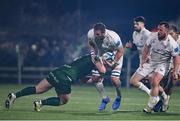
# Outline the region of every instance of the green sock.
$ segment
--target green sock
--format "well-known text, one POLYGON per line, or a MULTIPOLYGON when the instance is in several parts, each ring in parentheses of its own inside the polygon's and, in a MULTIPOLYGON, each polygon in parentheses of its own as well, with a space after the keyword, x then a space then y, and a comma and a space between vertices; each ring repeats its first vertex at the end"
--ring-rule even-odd
POLYGON ((43 106, 44 105, 55 106, 59 106, 61 104, 60 101, 59 97, 50 97, 50 98, 43 100, 41 100, 43 106))
POLYGON ((36 92, 36 88, 34 87, 27 87, 15 93, 16 97, 16 98, 28 95, 35 94, 36 92))

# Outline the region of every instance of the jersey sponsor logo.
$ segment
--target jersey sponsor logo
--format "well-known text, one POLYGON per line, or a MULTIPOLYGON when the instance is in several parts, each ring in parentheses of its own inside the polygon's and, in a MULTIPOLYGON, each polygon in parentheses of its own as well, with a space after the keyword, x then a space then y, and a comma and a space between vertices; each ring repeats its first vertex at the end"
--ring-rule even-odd
POLYGON ((117 41, 116 46, 118 47, 120 45, 120 41, 117 41))
POLYGON ((176 53, 179 52, 179 48, 178 47, 174 49, 175 54, 176 53))

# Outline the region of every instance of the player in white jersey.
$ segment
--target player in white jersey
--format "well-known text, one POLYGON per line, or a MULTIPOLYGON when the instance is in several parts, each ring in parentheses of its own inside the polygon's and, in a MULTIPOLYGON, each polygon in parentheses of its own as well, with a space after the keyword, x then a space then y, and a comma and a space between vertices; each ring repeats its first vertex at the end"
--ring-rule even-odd
POLYGON ((133 41, 131 42, 126 43, 126 48, 132 48, 132 49, 136 47, 139 53, 139 59, 141 59, 141 54, 142 56, 141 52, 142 54, 142 49, 144 45, 145 44, 147 39, 151 32, 145 28, 145 18, 143 16, 139 16, 135 18, 134 19, 134 30, 132 38, 133 38, 133 41))
MULTIPOLYGON (((111 63, 107 62, 106 64, 111 68, 111 79, 116 89, 116 93, 117 95, 115 101, 114 101, 112 106, 112 110, 117 110, 120 106, 121 101, 120 82, 120 76, 123 60, 123 53, 124 51, 122 43, 120 38, 118 34, 115 32, 111 30, 106 29, 105 25, 102 23, 96 23, 93 28, 94 29, 89 30, 88 34, 88 38, 91 51, 91 55, 93 56, 96 54, 98 54, 100 56, 107 52, 111 52, 115 54, 115 56, 112 62, 111 63)), ((90 80, 93 82, 97 82, 96 85, 98 91, 99 91, 103 98, 101 103, 99 107, 98 106, 99 111, 103 111, 106 107, 106 104, 109 103, 110 99, 109 98, 105 93, 103 86, 103 77, 100 77, 100 75, 98 71, 96 70, 92 70, 92 77, 90 80)))
MULTIPOLYGON (((144 44, 145 44, 148 37, 151 33, 150 31, 145 28, 145 18, 142 16, 137 16, 139 17, 135 17, 134 20, 134 27, 133 38, 133 42, 130 42, 126 43, 126 48, 131 48, 133 51, 135 47, 136 47, 139 53, 140 64, 141 62, 141 55, 144 44)), ((140 81, 142 80, 138 80, 136 83, 136 80, 133 79, 133 75, 130 80, 130 83, 137 88, 141 90, 146 92, 149 96, 150 92, 150 90, 144 85, 145 84, 140 81)), ((146 81, 148 80, 143 80, 146 81)))
MULTIPOLYGON (((180 64, 179 62, 178 69, 178 79, 174 79, 171 74, 173 73, 169 73, 168 78, 167 80, 163 80, 163 84, 164 83, 166 84, 164 88, 165 91, 167 95, 167 100, 166 98, 165 102, 162 107, 162 111, 167 111, 167 110, 169 106, 170 95, 172 94, 172 89, 174 85, 175 85, 178 80, 180 80, 180 64)), ((180 48, 180 36, 177 30, 176 26, 172 25, 171 24, 169 31, 169 33, 177 43, 179 46, 180 48)))
POLYGON ((166 22, 161 22, 158 26, 158 32, 156 33, 151 34, 151 35, 148 39, 144 47, 143 48, 142 59, 141 66, 137 69, 136 73, 133 78, 135 80, 140 80, 150 74, 152 74, 151 79, 151 89, 150 96, 147 107, 142 111, 149 113, 150 113, 159 100, 159 98, 158 94, 160 90, 160 88, 159 84, 169 67, 170 65, 169 66, 172 57, 173 57, 173 61, 174 69, 172 70, 172 74, 174 78, 177 78, 177 70, 178 70, 177 66, 179 62, 179 56, 178 58, 179 52, 179 47, 175 40, 170 36, 168 32, 169 30, 169 24, 166 22), (150 58, 148 62, 147 61, 147 55, 150 54, 150 58))

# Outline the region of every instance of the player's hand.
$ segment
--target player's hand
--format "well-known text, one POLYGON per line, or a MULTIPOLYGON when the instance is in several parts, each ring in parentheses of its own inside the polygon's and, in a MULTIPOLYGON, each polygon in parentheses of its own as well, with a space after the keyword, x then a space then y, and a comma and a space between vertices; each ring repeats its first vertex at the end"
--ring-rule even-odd
POLYGON ((178 79, 178 75, 177 71, 173 70, 172 73, 173 78, 176 80, 178 79))
POLYGON ((109 67, 114 68, 119 64, 114 61, 111 62, 104 60, 105 64, 107 64, 109 67))
POLYGON ((127 42, 125 46, 127 48, 132 48, 132 43, 128 42, 127 42))
POLYGON ((91 54, 91 59, 94 64, 98 62, 101 62, 103 64, 102 58, 98 55, 94 55, 92 56, 91 54))

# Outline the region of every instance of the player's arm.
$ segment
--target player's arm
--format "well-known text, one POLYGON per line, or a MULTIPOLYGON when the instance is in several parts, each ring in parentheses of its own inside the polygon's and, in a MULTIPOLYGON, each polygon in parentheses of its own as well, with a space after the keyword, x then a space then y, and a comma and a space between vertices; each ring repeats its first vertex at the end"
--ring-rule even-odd
POLYGON ((92 61, 95 65, 99 72, 102 74, 106 73, 106 69, 101 58, 100 57, 96 55, 97 56, 93 56, 92 59, 92 61))
POLYGON ((111 62, 106 61, 106 62, 109 66, 113 68, 117 66, 118 64, 119 59, 120 60, 124 53, 124 48, 120 39, 116 42, 116 46, 117 45, 115 48, 116 52, 114 60, 110 63, 111 62))
POLYGON ((98 51, 94 42, 90 39, 89 38, 89 42, 87 43, 89 43, 89 47, 91 55, 92 56, 93 56, 97 55, 98 51))
POLYGON ((146 41, 146 42, 143 47, 142 52, 142 54, 140 66, 143 67, 143 64, 149 60, 149 55, 151 46, 153 42, 153 36, 149 36, 147 40, 146 41))
POLYGON ((135 44, 129 41, 129 42, 126 43, 125 47, 128 48, 129 48, 133 51, 137 50, 137 48, 135 44))
POLYGON ((107 62, 109 61, 104 60, 107 65, 113 68, 115 68, 118 64, 118 62, 122 56, 124 52, 124 48, 122 47, 118 49, 115 55, 115 57, 113 61, 111 62, 107 62))
POLYGON ((141 60, 142 60, 140 65, 142 66, 148 59, 150 47, 152 46, 145 44, 142 50, 142 56, 141 60))
POLYGON ((93 29, 92 29, 88 31, 87 36, 87 37, 89 48, 91 55, 92 56, 93 56, 97 55, 98 51, 97 46, 96 48, 96 43, 94 41, 94 34, 93 29))
POLYGON ((118 48, 116 54, 115 53, 115 57, 114 61, 117 62, 118 62, 124 53, 124 48, 122 47, 120 48, 118 48))
POLYGON ((175 43, 174 42, 173 47, 171 55, 173 56, 173 63, 174 67, 172 71, 172 74, 174 75, 172 75, 175 80, 178 79, 178 74, 177 74, 179 66, 180 60, 180 56, 179 55, 180 51, 179 47, 177 43, 175 43))
POLYGON ((178 79, 178 74, 177 74, 180 60, 180 56, 178 55, 174 57, 173 58, 173 63, 174 67, 172 71, 172 72, 174 79, 178 79))

